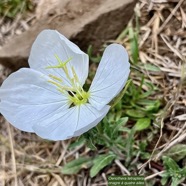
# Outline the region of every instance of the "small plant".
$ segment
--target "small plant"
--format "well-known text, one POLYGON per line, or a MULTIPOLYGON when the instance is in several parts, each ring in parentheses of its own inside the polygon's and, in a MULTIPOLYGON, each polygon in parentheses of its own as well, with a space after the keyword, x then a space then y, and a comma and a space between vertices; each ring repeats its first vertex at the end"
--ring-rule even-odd
POLYGON ((179 184, 180 183, 184 181, 186 177, 186 167, 182 168, 180 168, 176 162, 171 158, 167 156, 164 156, 163 159, 163 163, 165 167, 165 172, 160 176, 162 176, 162 180, 161 181, 162 185, 167 185, 170 181, 171 179, 171 186, 178 186, 179 184))
POLYGON ((27 10, 31 10, 33 9, 33 5, 31 1, 32 0, 1 0, 0 3, 0 16, 5 16, 9 18, 14 18, 17 14, 21 12, 22 13, 23 13, 27 10))

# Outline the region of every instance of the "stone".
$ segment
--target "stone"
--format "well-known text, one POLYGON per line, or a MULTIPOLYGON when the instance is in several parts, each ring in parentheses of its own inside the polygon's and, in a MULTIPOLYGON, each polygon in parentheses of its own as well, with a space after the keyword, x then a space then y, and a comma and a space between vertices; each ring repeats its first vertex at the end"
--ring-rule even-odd
POLYGON ((36 11, 37 13, 37 19, 36 23, 28 30, 22 34, 18 36, 14 36, 11 40, 0 49, 0 63, 14 70, 16 70, 22 67, 27 67, 28 63, 27 61, 32 44, 37 36, 42 30, 47 29, 53 29, 57 30, 71 40, 77 44, 80 48, 86 52, 88 46, 92 45, 94 50, 100 49, 102 45, 105 41, 115 39, 122 30, 123 30, 134 13, 134 7, 136 3, 136 0, 75 0, 66 0, 61 4, 62 0, 51 0, 55 2, 53 7, 49 0, 44 0, 49 2, 44 4, 48 4, 51 8, 43 7, 42 2, 36 11))

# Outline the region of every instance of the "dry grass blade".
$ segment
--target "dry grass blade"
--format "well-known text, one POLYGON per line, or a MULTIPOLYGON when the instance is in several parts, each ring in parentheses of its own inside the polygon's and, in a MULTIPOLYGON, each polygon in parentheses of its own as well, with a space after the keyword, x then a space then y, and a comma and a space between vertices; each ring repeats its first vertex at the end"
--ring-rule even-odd
POLYGON ((157 176, 161 176, 161 174, 162 174, 166 171, 160 171, 162 172, 158 172, 149 176, 145 177, 145 180, 149 180, 155 178, 157 176))
POLYGON ((177 55, 183 62, 184 58, 178 50, 172 46, 171 45, 166 39, 165 35, 161 34, 160 35, 163 40, 173 53, 177 55))
POLYGON ((10 125, 7 121, 6 123, 8 127, 9 140, 10 144, 11 151, 12 163, 12 169, 14 176, 15 182, 15 186, 18 186, 17 172, 16 165, 16 161, 14 149, 14 141, 12 137, 12 133, 10 125))
POLYGON ((66 186, 66 185, 60 176, 56 174, 52 173, 52 176, 57 180, 60 185, 61 186, 66 186))
POLYGON ((159 34, 164 28, 166 24, 170 21, 172 17, 176 12, 181 5, 184 1, 185 0, 180 0, 176 6, 168 17, 161 26, 157 32, 159 34))
POLYGON ((126 168, 119 160, 115 160, 116 166, 117 164, 123 173, 123 174, 132 175, 130 173, 126 168))
POLYGON ((0 178, 2 186, 5 186, 6 181, 5 183, 6 178, 5 180, 6 176, 5 168, 6 164, 6 157, 5 159, 6 155, 6 151, 4 147, 2 150, 1 161, 1 165, 3 168, 0 172, 0 176, 1 174, 0 178))

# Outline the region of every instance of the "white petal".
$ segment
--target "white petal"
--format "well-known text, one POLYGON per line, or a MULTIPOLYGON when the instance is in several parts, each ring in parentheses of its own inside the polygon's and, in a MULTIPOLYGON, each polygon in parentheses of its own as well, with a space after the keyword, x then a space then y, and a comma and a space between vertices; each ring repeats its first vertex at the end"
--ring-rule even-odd
POLYGON ((60 109, 55 112, 51 115, 51 114, 41 120, 33 126, 33 129, 37 135, 45 139, 57 141, 58 140, 64 140, 70 138, 69 136, 72 136, 74 132, 76 125, 77 120, 78 122, 78 115, 79 111, 78 107, 74 107, 61 111, 60 109))
POLYGON ((65 74, 62 69, 55 68, 51 69, 46 69, 46 67, 59 65, 58 64, 58 62, 54 55, 56 55, 63 61, 65 61, 69 59, 69 58, 73 58, 67 64, 68 69, 70 76, 72 76, 72 72, 71 67, 73 67, 79 79, 81 85, 83 85, 88 75, 88 55, 81 51, 78 46, 77 46, 70 41, 64 36, 62 35, 58 32, 54 30, 43 30, 38 36, 32 46, 30 55, 29 59, 29 63, 30 67, 41 72, 45 74, 51 74, 63 78, 64 83, 69 84, 69 80, 67 79, 65 74))
POLYGON ((37 120, 42 118, 60 108, 66 109, 69 107, 67 97, 61 94, 55 87, 55 86, 46 81, 50 79, 41 73, 31 69, 23 68, 16 72, 11 74, 3 83, 0 89, 0 111, 9 122, 17 128, 24 131, 33 132, 32 126, 37 122, 37 120))
POLYGON ((124 47, 118 44, 112 44, 108 46, 104 52, 103 56, 99 65, 97 71, 90 88, 89 90, 90 94, 89 102, 99 110, 100 109, 101 109, 113 99, 123 88, 128 78, 128 76, 130 72, 130 66, 129 62, 128 55, 124 47))
POLYGON ((103 117, 105 116, 108 111, 110 107, 106 106, 103 110, 99 111, 98 111, 89 104, 84 104, 86 105, 77 106, 67 109, 69 110, 61 111, 59 110, 54 113, 49 115, 39 122, 33 126, 33 128, 37 135, 38 135, 43 138, 57 141, 58 140, 63 140, 71 138, 71 137, 80 135, 93 127, 100 122, 103 117))
POLYGON ((105 116, 108 112, 110 108, 110 106, 106 105, 103 109, 98 111, 98 110, 93 107, 93 106, 89 104, 85 104, 80 107, 79 120, 80 121, 76 128, 76 130, 74 134, 74 136, 78 136, 86 132, 97 125, 105 116), (88 122, 88 126, 87 124, 88 122))

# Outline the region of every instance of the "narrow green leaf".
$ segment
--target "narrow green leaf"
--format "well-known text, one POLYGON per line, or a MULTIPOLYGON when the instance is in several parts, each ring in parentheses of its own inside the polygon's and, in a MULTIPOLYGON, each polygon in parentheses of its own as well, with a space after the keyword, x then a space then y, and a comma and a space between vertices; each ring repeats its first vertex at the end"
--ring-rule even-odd
POLYGON ((97 150, 97 149, 94 142, 90 136, 86 141, 87 142, 87 146, 92 150, 97 150))
POLYGON ((158 111, 161 104, 162 103, 158 100, 154 100, 142 99, 137 102, 137 103, 142 106, 143 106, 143 110, 148 111, 154 111, 154 112, 158 111))
POLYGON ((169 177, 164 177, 161 179, 161 183, 163 186, 166 185, 167 182, 169 177))
POLYGON ((120 131, 120 127, 121 128, 127 123, 128 119, 128 117, 122 117, 124 118, 120 118, 118 122, 116 122, 116 124, 114 128, 112 135, 113 133, 113 135, 119 131, 120 131))
POLYGON ((110 154, 106 155, 101 155, 97 156, 95 160, 93 162, 94 165, 92 167, 90 171, 90 176, 93 177, 97 175, 101 169, 102 169, 106 166, 110 164, 116 157, 117 156, 113 154, 110 154))
POLYGON ((151 90, 144 92, 140 95, 139 94, 139 98, 143 98, 141 99, 146 98, 155 92, 154 91, 154 90, 151 89, 151 90))
POLYGON ((155 103, 154 101, 154 104, 151 104, 150 106, 150 104, 145 107, 145 110, 148 111, 154 111, 154 112, 158 111, 160 106, 161 106, 161 103, 158 99, 155 103))
POLYGON ((128 134, 128 136, 126 142, 126 158, 127 156, 125 164, 127 167, 131 162, 132 157, 133 159, 133 155, 132 155, 134 151, 133 144, 134 146, 134 137, 135 131, 133 127, 128 134))
POLYGON ((86 142, 85 138, 82 136, 74 142, 69 145, 68 149, 70 149, 70 150, 82 145, 86 142))
POLYGON ((128 27, 124 29, 119 35, 116 40, 119 41, 123 40, 126 36, 128 32, 128 27))
POLYGON ((186 167, 184 167, 181 171, 181 175, 186 178, 186 167))
POLYGON ((141 118, 145 117, 145 114, 143 112, 136 110, 130 109, 126 111, 126 113, 127 115, 132 117, 135 118, 141 118))
POLYGON ((172 181, 171 186, 178 186, 181 181, 179 178, 172 178, 172 181))
POLYGON ((62 169, 62 173, 65 174, 69 174, 67 175, 73 174, 77 174, 82 168, 86 168, 85 169, 90 167, 92 164, 92 158, 85 157, 81 157, 79 158, 74 160, 66 164, 62 169))
POLYGON ((167 156, 163 156, 163 164, 165 165, 166 169, 167 170, 176 172, 180 170, 180 169, 176 162, 171 158, 167 156))
POLYGON ((159 72, 162 70, 160 68, 154 65, 150 64, 146 64, 143 66, 141 67, 149 71, 159 72))
POLYGON ((137 34, 132 27, 132 24, 130 24, 129 29, 130 46, 133 60, 134 65, 135 64, 137 64, 138 60, 139 53, 138 42, 138 38, 137 34))
POLYGON ((101 56, 99 55, 98 54, 95 58, 92 53, 93 53, 93 49, 92 45, 89 45, 88 49, 87 50, 87 54, 88 54, 90 59, 92 62, 99 63, 101 59, 101 56))
POLYGON ((134 129, 137 131, 141 131, 146 129, 150 126, 151 120, 148 118, 141 118, 140 120, 139 118, 134 127, 134 129))
POLYGON ((125 86, 125 87, 121 92, 114 100, 109 103, 109 106, 110 104, 112 109, 116 104, 117 106, 117 104, 122 98, 126 92, 132 80, 130 80, 132 79, 128 80, 125 86))
POLYGON ((177 144, 174 146, 166 152, 164 153, 165 155, 170 157, 174 159, 176 161, 178 161, 184 158, 185 156, 186 158, 186 145, 184 144, 177 144))

